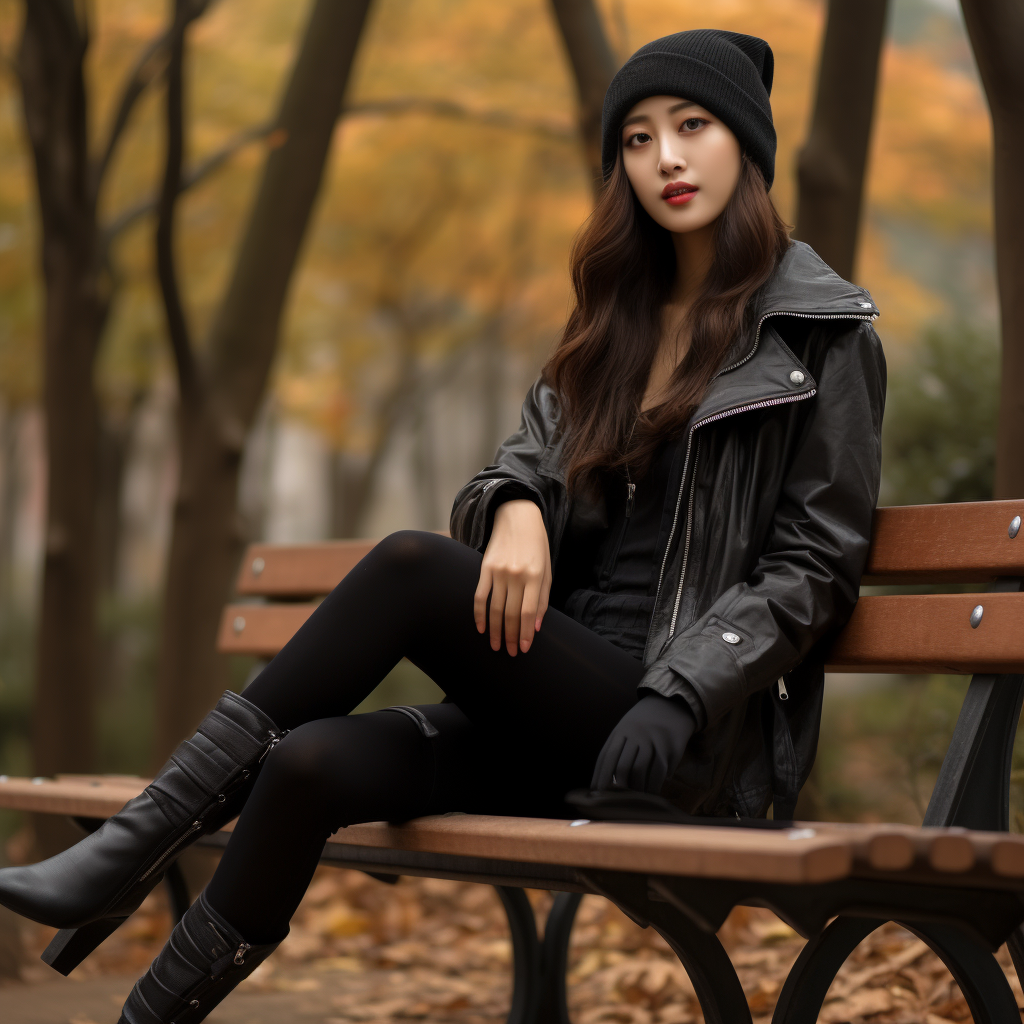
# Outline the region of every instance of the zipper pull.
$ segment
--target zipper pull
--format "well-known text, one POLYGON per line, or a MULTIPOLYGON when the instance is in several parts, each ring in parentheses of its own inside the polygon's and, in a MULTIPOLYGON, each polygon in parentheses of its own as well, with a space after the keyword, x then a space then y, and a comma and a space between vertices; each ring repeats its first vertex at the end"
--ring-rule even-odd
POLYGON ((242 942, 235 953, 233 962, 237 965, 243 965, 245 953, 251 948, 251 944, 244 942, 242 942))
POLYGON ((290 730, 285 730, 280 733, 272 733, 272 738, 269 744, 259 759, 258 764, 262 762, 273 749, 290 730))
POLYGON ((783 677, 778 678, 778 691, 780 700, 788 700, 789 695, 783 677))
POLYGON ((634 506, 634 500, 636 485, 631 482, 627 484, 627 498, 625 514, 626 519, 629 519, 632 513, 634 506))

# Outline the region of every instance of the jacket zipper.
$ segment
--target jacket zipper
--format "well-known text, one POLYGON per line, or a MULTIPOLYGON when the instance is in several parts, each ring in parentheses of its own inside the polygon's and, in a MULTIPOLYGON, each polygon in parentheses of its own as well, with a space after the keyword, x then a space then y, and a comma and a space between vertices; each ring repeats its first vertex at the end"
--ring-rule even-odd
POLYGON ((615 548, 602 573, 601 580, 602 591, 609 581, 618 559, 623 541, 626 534, 635 503, 635 493, 636 485, 630 481, 627 485, 627 495, 624 520, 618 536, 615 548))
MULTIPOLYGON (((668 557, 678 522, 694 433, 701 426, 739 413, 802 400, 816 395, 816 388, 802 394, 773 400, 766 400, 735 408, 697 422, 689 430, 682 476, 671 528, 659 573, 654 605, 657 609, 668 557)), ((775 310, 764 314, 758 322, 754 343, 748 353, 741 359, 715 374, 712 380, 739 367, 752 358, 758 348, 762 325, 770 316, 785 315, 811 319, 854 319, 873 322, 875 315, 840 314, 813 314, 799 313, 783 310, 775 310)), ((666 644, 674 634, 683 585, 690 539, 695 477, 695 471, 690 491, 690 502, 687 515, 687 532, 684 544, 684 551, 679 582, 666 644)), ((653 614, 648 637, 649 646, 654 619, 653 614)))

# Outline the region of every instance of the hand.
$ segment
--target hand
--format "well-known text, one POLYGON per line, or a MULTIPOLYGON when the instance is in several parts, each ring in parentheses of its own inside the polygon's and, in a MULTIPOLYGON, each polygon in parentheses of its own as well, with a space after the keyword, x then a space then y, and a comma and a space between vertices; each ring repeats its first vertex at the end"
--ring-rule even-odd
POLYGON ((507 652, 514 657, 519 649, 527 652, 547 610, 552 577, 549 543, 540 508, 533 501, 518 499, 502 503, 495 512, 492 532, 484 554, 479 581, 474 597, 474 615, 478 632, 483 633, 487 630, 487 598, 490 593, 489 623, 491 648, 496 651, 500 649, 503 620, 507 652))
POLYGON ((696 728, 696 722, 692 713, 681 698, 667 698, 659 694, 649 693, 640 699, 620 720, 607 739, 597 759, 591 783, 591 790, 630 789, 658 794, 665 782, 681 762, 689 740, 696 728))

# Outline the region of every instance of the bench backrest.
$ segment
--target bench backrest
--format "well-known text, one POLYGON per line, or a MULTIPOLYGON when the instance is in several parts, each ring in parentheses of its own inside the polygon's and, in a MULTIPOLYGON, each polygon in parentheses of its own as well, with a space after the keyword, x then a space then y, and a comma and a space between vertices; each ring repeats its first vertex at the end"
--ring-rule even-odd
MULTIPOLYGON (((828 655, 828 670, 839 672, 950 673, 954 674, 1024 672, 1024 595, 1013 581, 1024 578, 1024 532, 1018 534, 1024 512, 1024 500, 877 508, 864 585, 988 584, 1005 579, 1004 592, 864 595, 828 655)), ((237 583, 238 595, 265 603, 232 603, 224 609, 218 640, 221 652, 273 656, 315 609, 316 599, 329 592, 372 547, 374 541, 351 540, 305 545, 251 544, 242 560, 237 583)))

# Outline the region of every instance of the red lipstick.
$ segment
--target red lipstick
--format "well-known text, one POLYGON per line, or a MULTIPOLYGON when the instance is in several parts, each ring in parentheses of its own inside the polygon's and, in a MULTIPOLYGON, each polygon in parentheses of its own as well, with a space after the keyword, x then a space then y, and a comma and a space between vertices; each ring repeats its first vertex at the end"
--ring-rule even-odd
POLYGON ((698 187, 683 181, 670 182, 665 186, 662 192, 662 198, 671 205, 681 205, 690 201, 698 190, 698 187))

